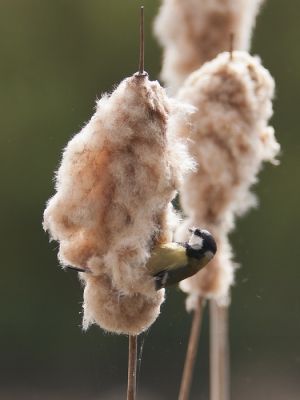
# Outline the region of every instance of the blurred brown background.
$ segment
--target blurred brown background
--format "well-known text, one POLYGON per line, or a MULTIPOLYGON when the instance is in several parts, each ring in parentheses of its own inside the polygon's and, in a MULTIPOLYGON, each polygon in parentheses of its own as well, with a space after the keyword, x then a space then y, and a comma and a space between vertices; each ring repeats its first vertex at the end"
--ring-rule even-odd
MULTIPOLYGON (((97 0, 0 0, 0 68, 1 212, 0 365, 0 398, 5 400, 26 399, 62 400, 93 399, 115 400, 125 398, 127 369, 127 338, 104 333, 94 326, 86 334, 80 330, 82 291, 75 272, 64 273, 57 265, 57 243, 49 244, 48 235, 43 232, 41 224, 45 202, 54 192, 52 179, 59 162, 62 149, 73 134, 79 131, 92 115, 95 99, 138 69, 139 31, 139 6, 145 5, 146 29, 146 68, 152 79, 157 79, 160 69, 161 52, 151 33, 151 27, 160 3, 156 0, 137 1, 97 0)), ((258 54, 277 82, 277 95, 274 103, 275 113, 272 122, 282 148, 281 165, 277 167, 266 165, 254 190, 260 198, 260 207, 238 222, 236 231, 231 236, 237 260, 243 266, 237 272, 230 313, 231 377, 232 400, 295 400, 300 398, 300 274, 299 270, 300 248, 299 241, 300 191, 299 186, 300 108, 300 4, 299 0, 268 0, 258 18, 253 40, 252 54, 258 54)), ((176 287, 169 289, 161 315, 147 334, 142 335, 140 342, 144 342, 139 378, 139 399, 171 400, 177 398, 191 318, 184 309, 184 295, 176 287)), ((208 314, 206 310, 191 399, 206 400, 208 393, 208 314)))

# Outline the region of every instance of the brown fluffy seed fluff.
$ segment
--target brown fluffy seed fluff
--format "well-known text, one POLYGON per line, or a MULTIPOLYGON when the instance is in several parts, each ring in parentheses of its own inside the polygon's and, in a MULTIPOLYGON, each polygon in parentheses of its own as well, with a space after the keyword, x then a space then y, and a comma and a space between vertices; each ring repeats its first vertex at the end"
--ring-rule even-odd
POLYGON ((68 144, 64 151, 62 161, 56 177, 56 194, 49 200, 44 215, 44 228, 50 232, 53 239, 60 242, 59 258, 63 266, 71 265, 89 270, 93 273, 80 273, 85 286, 84 295, 84 328, 95 322, 108 331, 137 334, 146 329, 157 317, 164 298, 164 291, 155 292, 154 280, 144 268, 153 246, 172 240, 172 232, 178 220, 170 202, 174 197, 181 183, 183 174, 195 166, 188 154, 184 140, 178 138, 176 131, 177 121, 186 119, 193 109, 167 97, 164 90, 158 83, 149 81, 147 75, 136 74, 122 82, 110 96, 106 95, 98 101, 96 112, 90 121, 68 144))
POLYGON ((189 74, 201 67, 204 62, 212 60, 220 53, 229 50, 229 33, 234 31, 234 50, 249 51, 251 33, 255 22, 255 18, 262 0, 164 0, 154 26, 156 36, 164 49, 163 64, 161 77, 173 94, 177 91, 189 74))
POLYGON ((262 161, 269 161, 276 164, 275 158, 281 148, 275 139, 273 127, 268 126, 268 121, 272 114, 272 100, 274 93, 274 82, 268 71, 262 66, 258 57, 251 57, 248 53, 235 51, 231 62, 227 52, 221 54, 214 60, 203 65, 199 70, 192 73, 178 93, 178 100, 193 104, 199 110, 191 117, 195 127, 191 135, 183 125, 180 134, 183 138, 190 136, 193 143, 190 147, 191 154, 199 163, 197 173, 187 173, 180 191, 180 201, 187 218, 177 231, 177 240, 187 240, 186 229, 191 226, 200 226, 212 232, 218 245, 218 252, 209 265, 193 277, 180 283, 181 289, 190 294, 186 304, 189 309, 194 308, 199 295, 209 298, 214 298, 221 304, 229 303, 228 295, 229 287, 233 282, 234 272, 230 245, 227 238, 228 233, 234 228, 235 218, 245 213, 248 209, 256 204, 256 197, 250 192, 250 188, 257 180, 256 176, 262 166, 262 161))

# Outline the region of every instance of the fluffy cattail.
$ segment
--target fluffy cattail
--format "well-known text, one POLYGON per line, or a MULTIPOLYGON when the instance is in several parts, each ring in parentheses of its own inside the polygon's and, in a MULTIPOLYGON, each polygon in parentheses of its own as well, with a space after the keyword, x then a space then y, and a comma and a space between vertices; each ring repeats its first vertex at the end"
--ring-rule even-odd
POLYGON ((234 51, 231 60, 229 53, 225 52, 190 75, 178 93, 179 100, 193 104, 199 110, 191 117, 195 127, 191 134, 183 126, 179 133, 183 137, 190 137, 194 143, 190 146, 190 152, 199 163, 197 172, 187 174, 180 191, 180 201, 187 218, 177 231, 177 239, 186 240, 186 228, 190 226, 200 226, 210 231, 215 238, 218 246, 218 252, 209 265, 193 277, 181 282, 181 289, 190 294, 186 305, 190 309, 195 307, 197 297, 213 298, 223 305, 229 302, 228 293, 229 287, 233 282, 233 268, 231 250, 227 235, 233 229, 235 217, 244 214, 248 209, 256 204, 256 197, 248 190, 257 180, 256 176, 262 166, 262 161, 269 161, 276 164, 275 156, 279 153, 280 147, 275 138, 273 128, 267 125, 272 113, 272 100, 274 93, 274 82, 268 71, 262 66, 258 57, 252 57, 246 52, 234 51))
POLYGON ((250 38, 256 15, 262 0, 164 0, 155 23, 155 33, 164 50, 164 58, 161 76, 163 80, 173 93, 176 93, 188 75, 199 68, 204 62, 212 60, 220 53, 229 49, 229 33, 234 31, 235 37, 234 48, 238 50, 249 51, 250 38))
POLYGON ((164 290, 155 291, 154 279, 147 272, 145 265, 150 256, 152 247, 172 240, 172 232, 178 220, 170 202, 174 198, 182 180, 182 174, 193 168, 193 163, 189 157, 183 140, 177 137, 176 126, 178 120, 184 119, 193 109, 168 98, 158 83, 149 81, 147 75, 138 73, 123 81, 110 96, 106 95, 98 101, 96 111, 89 123, 70 141, 64 151, 62 161, 56 177, 56 194, 49 200, 44 215, 44 226, 51 234, 52 238, 60 242, 59 258, 63 266, 70 265, 91 271, 79 274, 85 285, 84 298, 84 329, 94 322, 112 332, 137 334, 146 329, 157 318, 164 295, 164 290))

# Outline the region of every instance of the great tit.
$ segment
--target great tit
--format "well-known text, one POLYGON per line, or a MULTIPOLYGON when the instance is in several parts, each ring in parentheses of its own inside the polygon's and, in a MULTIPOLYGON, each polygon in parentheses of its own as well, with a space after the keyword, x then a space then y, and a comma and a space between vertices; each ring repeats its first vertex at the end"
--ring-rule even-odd
MULTIPOLYGON (((190 228, 189 230, 192 234, 188 242, 176 242, 159 245, 154 247, 151 253, 151 257, 146 264, 146 268, 155 279, 155 289, 158 290, 177 283, 195 274, 201 269, 205 267, 214 256, 217 250, 217 245, 212 235, 207 230, 196 228, 190 228)), ((90 270, 70 266, 65 267, 80 272, 86 272, 90 273, 90 270)))
POLYGON ((206 230, 195 228, 190 228, 189 230, 192 234, 188 242, 178 242, 165 244, 155 247, 151 253, 151 257, 147 263, 146 267, 154 277, 156 290, 175 284, 197 273, 200 269, 204 268, 207 264, 215 255, 217 248, 216 243, 212 235, 206 230))

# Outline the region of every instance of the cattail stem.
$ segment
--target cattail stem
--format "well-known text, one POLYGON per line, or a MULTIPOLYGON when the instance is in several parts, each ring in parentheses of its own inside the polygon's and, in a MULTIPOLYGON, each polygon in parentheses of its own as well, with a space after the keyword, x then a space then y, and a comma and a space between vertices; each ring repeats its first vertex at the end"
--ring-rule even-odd
POLYGON ((137 359, 137 335, 129 335, 129 344, 128 365, 128 379, 127 396, 127 400, 136 400, 136 381, 137 359))
POLYGON ((129 343, 128 364, 128 377, 127 396, 127 400, 136 400, 136 381, 137 359, 137 335, 129 335, 129 343))
POLYGON ((201 297, 199 297, 199 301, 197 309, 194 312, 193 320, 189 340, 184 367, 181 384, 179 396, 178 400, 187 400, 189 396, 190 389, 192 380, 195 361, 197 353, 200 332, 201 328, 201 324, 203 312, 204 299, 201 297))
POLYGON ((230 62, 233 58, 234 42, 234 32, 230 32, 229 37, 229 48, 230 58, 230 62))
POLYGON ((228 307, 222 307, 218 305, 216 301, 212 299, 210 302, 210 400, 229 400, 229 352, 228 329, 228 307))
POLYGON ((140 51, 139 70, 139 74, 141 74, 141 76, 144 72, 144 7, 142 6, 140 10, 140 51))

